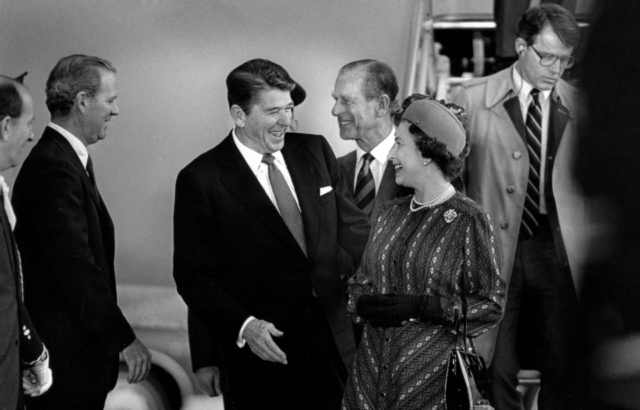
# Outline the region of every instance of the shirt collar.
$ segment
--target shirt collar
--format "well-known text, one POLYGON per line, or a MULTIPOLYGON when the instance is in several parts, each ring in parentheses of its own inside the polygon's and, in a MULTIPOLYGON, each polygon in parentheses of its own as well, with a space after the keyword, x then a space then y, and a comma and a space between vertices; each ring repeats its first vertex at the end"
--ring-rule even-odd
POLYGON ((86 169, 89 155, 86 146, 74 135, 64 128, 54 123, 50 122, 47 126, 58 132, 60 134, 68 141, 78 156, 82 163, 86 169))
MULTIPOLYGON (((518 99, 522 105, 526 105, 531 93, 533 86, 523 79, 516 68, 516 64, 513 67, 512 73, 515 90, 518 94, 518 99)), ((540 91, 542 98, 540 101, 541 106, 545 106, 552 92, 552 88, 551 90, 540 91)))
MULTIPOLYGON (((248 147, 241 142, 237 136, 235 128, 232 131, 232 137, 235 143, 241 154, 245 160, 248 164, 251 170, 255 173, 259 170, 264 154, 259 153, 248 147)), ((272 154, 279 166, 283 166, 286 167, 283 156, 280 150, 272 154)))
MULTIPOLYGON (((394 125, 391 130, 390 134, 371 150, 370 153, 380 164, 385 165, 388 160, 388 156, 393 146, 395 139, 395 135, 396 129, 394 125)), ((366 152, 357 146, 356 151, 357 159, 357 164, 366 152)))

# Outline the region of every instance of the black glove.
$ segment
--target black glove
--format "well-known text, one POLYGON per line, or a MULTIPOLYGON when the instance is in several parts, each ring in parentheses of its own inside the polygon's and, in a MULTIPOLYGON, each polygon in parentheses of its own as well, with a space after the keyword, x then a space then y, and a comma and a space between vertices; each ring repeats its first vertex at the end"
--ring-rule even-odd
POLYGON ((410 319, 417 318, 423 321, 430 321, 441 318, 442 312, 440 305, 439 297, 435 296, 417 295, 403 295, 388 294, 384 295, 363 295, 357 300, 356 307, 356 312, 373 326, 385 328, 401 326, 403 321, 410 319))

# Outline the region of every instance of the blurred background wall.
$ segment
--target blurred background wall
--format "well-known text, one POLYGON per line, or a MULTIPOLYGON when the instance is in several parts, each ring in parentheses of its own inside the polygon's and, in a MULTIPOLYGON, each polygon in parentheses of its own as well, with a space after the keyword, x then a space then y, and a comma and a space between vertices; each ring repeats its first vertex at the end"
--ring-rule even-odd
MULTIPOLYGON (((226 101, 225 77, 231 70, 246 60, 259 57, 280 63, 307 90, 307 99, 296 111, 301 131, 325 135, 338 155, 345 154, 355 146, 339 139, 336 121, 330 112, 333 104, 331 93, 338 70, 343 64, 357 59, 372 58, 386 62, 393 68, 402 86, 414 2, 409 0, 114 0, 0 0, 0 73, 15 76, 29 70, 25 83, 34 96, 36 117, 34 128, 37 141, 50 118, 45 105, 44 86, 49 73, 60 57, 76 53, 95 55, 109 59, 117 67, 119 117, 113 119, 109 126, 107 139, 88 148, 95 165, 99 187, 115 223, 117 239, 116 271, 120 283, 172 285, 172 220, 175 179, 179 170, 198 155, 219 143, 233 127, 226 101)), ((19 169, 5 172, 11 186, 19 169)))

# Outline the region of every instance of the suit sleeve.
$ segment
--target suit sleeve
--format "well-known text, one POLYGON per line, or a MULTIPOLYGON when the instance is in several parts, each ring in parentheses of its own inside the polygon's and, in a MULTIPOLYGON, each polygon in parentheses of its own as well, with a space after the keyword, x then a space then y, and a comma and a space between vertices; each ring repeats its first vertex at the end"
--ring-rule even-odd
POLYGON ((370 224, 367 215, 356 206, 345 179, 342 174, 337 160, 326 139, 321 138, 323 152, 332 181, 332 186, 335 192, 337 211, 337 234, 338 244, 353 260, 356 265, 360 263, 368 238, 370 228, 370 224))
POLYGON ((215 281, 216 274, 220 270, 218 254, 217 234, 214 216, 214 207, 209 194, 212 183, 206 176, 207 171, 187 168, 179 173, 176 185, 176 194, 174 216, 174 277, 178 291, 194 314, 210 329, 219 329, 221 342, 235 343, 239 331, 247 318, 251 316, 237 301, 226 293, 215 281))
POLYGON ((16 204, 18 218, 31 218, 30 226, 36 230, 41 242, 48 245, 43 247, 47 264, 63 292, 60 296, 83 325, 111 355, 116 355, 135 340, 135 334, 118 306, 109 283, 109 273, 102 270, 97 264, 90 243, 89 225, 84 207, 86 201, 93 201, 83 190, 83 183, 77 170, 67 164, 56 162, 46 167, 47 172, 34 173, 31 180, 33 184, 24 190, 26 197, 16 204))
POLYGON ((44 351, 44 345, 38 335, 32 323, 29 315, 24 305, 21 301, 19 304, 20 342, 20 353, 22 362, 28 364, 36 362, 42 355, 44 351))
POLYGON ((217 349, 217 341, 214 334, 210 332, 206 325, 203 323, 189 310, 188 317, 188 332, 191 357, 192 369, 194 373, 201 368, 213 366, 219 366, 220 358, 217 349))

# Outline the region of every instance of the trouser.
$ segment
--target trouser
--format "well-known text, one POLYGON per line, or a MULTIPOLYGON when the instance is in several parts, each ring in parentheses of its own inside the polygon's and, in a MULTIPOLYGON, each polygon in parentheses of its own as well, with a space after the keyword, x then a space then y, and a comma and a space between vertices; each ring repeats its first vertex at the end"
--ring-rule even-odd
POLYGON ((301 318, 287 329, 281 329, 285 334, 280 338, 274 336, 274 341, 287 354, 287 365, 264 361, 250 351, 249 345, 242 348, 229 363, 229 391, 224 393, 225 409, 234 410, 253 410, 259 408, 285 410, 339 410, 348 371, 343 364, 322 308, 317 298, 313 297, 301 318))
POLYGON ((57 390, 55 387, 55 378, 54 384, 50 390, 41 396, 35 397, 26 397, 26 410, 103 410, 108 392, 94 392, 57 390))
POLYGON ((507 298, 505 313, 498 331, 495 352, 489 370, 492 383, 496 410, 523 409, 521 394, 516 390, 518 383, 517 374, 522 367, 539 369, 541 375, 541 388, 538 399, 538 410, 559 409, 579 409, 574 383, 575 355, 577 351, 581 326, 576 295, 570 275, 562 271, 557 255, 548 219, 543 218, 538 236, 518 243, 507 298))

